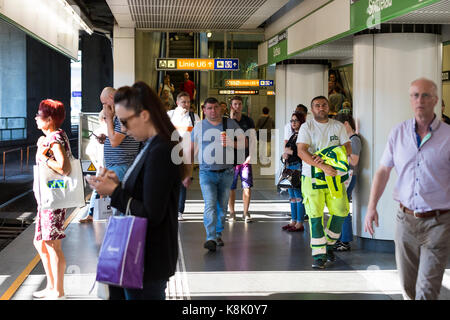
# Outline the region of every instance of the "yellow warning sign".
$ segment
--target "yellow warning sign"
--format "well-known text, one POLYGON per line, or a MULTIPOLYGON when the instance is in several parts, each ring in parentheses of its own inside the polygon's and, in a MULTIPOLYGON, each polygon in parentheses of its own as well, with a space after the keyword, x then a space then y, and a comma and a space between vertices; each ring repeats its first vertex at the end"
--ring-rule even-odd
POLYGON ((89 167, 88 167, 87 171, 96 171, 96 169, 92 162, 91 163, 89 167))

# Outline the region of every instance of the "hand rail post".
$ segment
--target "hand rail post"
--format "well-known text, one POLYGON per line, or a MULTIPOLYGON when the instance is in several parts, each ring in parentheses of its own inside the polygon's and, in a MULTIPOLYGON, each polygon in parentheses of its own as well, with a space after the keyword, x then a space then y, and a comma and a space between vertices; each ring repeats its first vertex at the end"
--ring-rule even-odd
POLYGON ((5 171, 5 167, 6 155, 6 151, 4 151, 3 154, 3 178, 4 182, 6 180, 5 171))
POLYGON ((29 169, 29 152, 30 146, 27 146, 27 154, 26 167, 27 172, 29 169))

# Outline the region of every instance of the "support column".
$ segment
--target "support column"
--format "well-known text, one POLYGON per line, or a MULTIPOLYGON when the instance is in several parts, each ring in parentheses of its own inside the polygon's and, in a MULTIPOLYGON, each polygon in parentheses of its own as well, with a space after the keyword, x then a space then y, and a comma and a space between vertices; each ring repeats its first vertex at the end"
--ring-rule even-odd
MULTIPOLYGON (((316 96, 322 95, 327 96, 328 80, 328 69, 327 65, 321 64, 288 64, 284 65, 277 65, 275 77, 276 89, 276 98, 275 102, 276 118, 275 126, 279 131, 278 139, 275 140, 275 148, 271 148, 274 153, 274 157, 271 161, 275 161, 275 172, 278 172, 280 164, 280 159, 284 145, 284 126, 288 123, 293 112, 298 104, 303 104, 310 109, 310 101, 316 96)), ((275 181, 279 178, 275 175, 275 181)))
MULTIPOLYGON (((208 97, 208 93, 209 81, 208 72, 199 72, 200 80, 200 88, 196 89, 198 90, 197 95, 197 105, 199 109, 202 104, 203 104, 204 100, 208 97)), ((200 48, 200 58, 208 58, 208 39, 206 33, 201 33, 199 34, 200 48)), ((201 110, 198 110, 199 115, 201 114, 201 110)))
MULTIPOLYGON (((441 80, 442 46, 439 35, 418 33, 385 33, 354 36, 354 85, 353 110, 358 129, 362 139, 362 146, 357 183, 353 193, 353 231, 355 235, 366 238, 372 238, 369 234, 364 232, 364 220, 367 209, 371 185, 391 129, 401 122, 414 116, 410 105, 408 92, 411 81, 421 77, 425 77, 435 81, 438 87, 438 95, 441 96, 441 80)), ((393 200, 393 191, 397 178, 396 171, 392 169, 390 179, 377 207, 379 218, 379 227, 375 229, 374 239, 387 240, 394 240, 395 214, 399 204, 393 200)), ((435 109, 436 114, 440 114, 440 100, 435 109)))
POLYGON ((113 86, 113 61, 111 43, 107 37, 96 34, 86 35, 81 36, 81 41, 82 59, 81 57, 82 66, 81 70, 82 76, 81 82, 82 90, 82 112, 99 112, 102 107, 99 98, 104 87, 109 86, 113 86))
POLYGON ((114 27, 113 56, 114 66, 114 86, 116 89, 126 85, 131 86, 135 81, 135 28, 121 28, 116 24, 114 27))

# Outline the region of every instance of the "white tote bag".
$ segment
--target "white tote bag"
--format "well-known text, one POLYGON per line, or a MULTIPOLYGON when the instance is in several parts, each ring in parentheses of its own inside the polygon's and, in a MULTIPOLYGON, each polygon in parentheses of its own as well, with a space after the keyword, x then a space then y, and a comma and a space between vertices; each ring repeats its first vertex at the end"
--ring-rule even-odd
POLYGON ((111 198, 109 197, 102 197, 104 198, 94 199, 95 203, 94 204, 93 221, 103 220, 107 220, 113 213, 113 209, 110 204, 111 202, 111 198))
POLYGON ((81 164, 80 160, 70 157, 71 170, 70 174, 66 176, 59 174, 44 164, 39 164, 34 166, 34 183, 33 188, 38 205, 40 209, 59 209, 85 206, 84 187, 84 182, 81 164))

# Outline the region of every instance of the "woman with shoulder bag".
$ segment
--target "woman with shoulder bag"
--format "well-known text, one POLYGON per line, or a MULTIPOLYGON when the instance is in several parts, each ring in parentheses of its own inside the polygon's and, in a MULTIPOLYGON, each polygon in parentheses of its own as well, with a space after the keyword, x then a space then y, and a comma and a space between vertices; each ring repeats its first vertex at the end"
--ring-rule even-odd
MULTIPOLYGON (((66 263, 61 244, 61 239, 65 238, 63 226, 64 224, 66 209, 41 209, 38 204, 38 209, 36 217, 36 223, 35 236, 33 242, 39 254, 45 270, 47 281, 46 289, 32 293, 34 298, 42 298, 50 300, 65 299, 64 288, 64 274, 66 263)), ((72 157, 70 147, 69 140, 65 132, 59 128, 62 124, 65 118, 65 112, 64 105, 59 101, 48 99, 41 101, 35 118, 37 126, 45 135, 38 140, 37 145, 36 164, 46 166, 58 173, 64 175, 70 174, 71 169, 69 157, 72 157)), ((39 195, 35 195, 37 199, 39 195)))
MULTIPOLYGON (((289 169, 301 171, 302 162, 297 153, 296 141, 300 127, 305 121, 305 116, 301 113, 296 112, 292 114, 290 122, 293 133, 292 135, 285 145, 284 151, 282 158, 286 163, 286 168, 289 169)), ((305 209, 302 200, 301 187, 296 188, 289 188, 288 190, 290 197, 291 215, 291 219, 290 223, 282 227, 282 229, 291 232, 300 232, 304 231, 304 225, 303 225, 305 213, 305 209)))
MULTIPOLYGON (((89 183, 102 196, 111 196, 111 205, 122 212, 126 212, 128 203, 130 199, 130 211, 132 215, 147 218, 147 229, 146 233, 143 284, 143 289, 122 289, 126 300, 164 300, 167 281, 175 272, 178 255, 177 233, 178 229, 178 205, 180 181, 185 175, 184 166, 174 164, 171 158, 171 153, 176 142, 171 141, 171 136, 175 129, 171 122, 161 101, 153 90, 143 82, 137 82, 131 87, 125 87, 119 88, 114 97, 115 109, 123 131, 138 141, 144 141, 145 145, 126 173, 121 183, 114 172, 102 168, 100 175, 90 179, 89 183)), ((190 177, 183 180, 185 186, 190 183, 190 177)))

